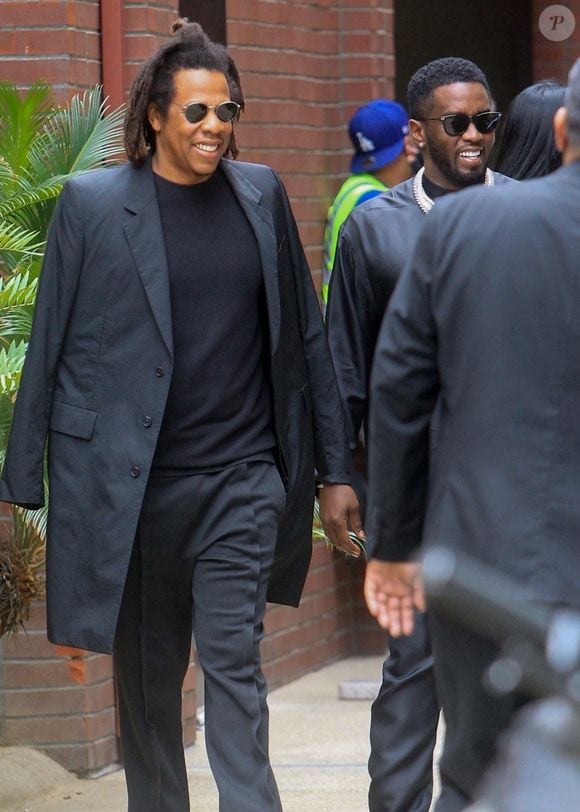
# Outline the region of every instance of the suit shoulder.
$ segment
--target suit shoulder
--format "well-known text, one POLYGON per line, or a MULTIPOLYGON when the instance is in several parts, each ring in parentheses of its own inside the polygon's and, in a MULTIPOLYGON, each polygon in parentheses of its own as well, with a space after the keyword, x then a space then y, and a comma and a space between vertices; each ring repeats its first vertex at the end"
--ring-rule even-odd
POLYGON ((463 239, 477 236, 483 229, 497 241, 502 235, 511 234, 510 239, 520 229, 528 229, 532 220, 539 215, 543 216, 549 211, 542 190, 549 186, 548 178, 540 178, 521 182, 506 177, 506 182, 490 187, 479 185, 461 190, 438 201, 429 217, 427 229, 437 234, 437 239, 442 242, 453 239, 456 234, 463 239))
POLYGON ((411 180, 400 184, 386 191, 359 205, 349 214, 344 227, 347 232, 359 231, 363 233, 374 226, 381 229, 390 229, 404 227, 408 224, 419 224, 424 216, 414 199, 411 180))
POLYGON ((223 159, 223 163, 227 171, 240 174, 249 181, 256 184, 267 182, 271 184, 274 177, 279 177, 274 169, 264 164, 227 159, 223 159))
POLYGON ((76 176, 67 181, 65 187, 72 187, 83 193, 93 193, 104 189, 117 187, 119 183, 123 183, 123 178, 129 178, 131 173, 138 170, 134 169, 130 163, 123 164, 87 171, 76 176))
POLYGON ((518 184, 520 181, 510 177, 498 172, 494 171, 493 174, 495 186, 501 186, 507 184, 518 184))

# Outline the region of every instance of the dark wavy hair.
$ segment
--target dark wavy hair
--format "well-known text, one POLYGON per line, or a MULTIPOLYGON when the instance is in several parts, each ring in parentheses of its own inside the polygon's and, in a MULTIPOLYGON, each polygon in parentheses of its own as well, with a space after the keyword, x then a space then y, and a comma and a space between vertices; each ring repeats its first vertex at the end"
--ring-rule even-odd
POLYGON ((496 170, 508 176, 519 180, 547 175, 561 165, 562 157, 555 145, 553 131, 553 121, 555 113, 564 103, 566 87, 555 81, 544 80, 527 87, 515 96, 505 117, 501 131, 494 165, 496 170))
POLYGON ((432 61, 417 70, 410 79, 407 90, 407 104, 410 118, 419 120, 426 117, 427 110, 433 91, 442 86, 458 82, 467 83, 478 83, 483 85, 491 100, 491 93, 486 76, 476 64, 467 59, 456 57, 444 57, 432 61))
MULTIPOLYGON (((239 104, 243 111, 245 104, 239 74, 234 61, 224 46, 211 40, 197 22, 189 22, 186 18, 179 18, 171 27, 172 37, 151 57, 142 65, 131 87, 124 124, 124 141, 128 158, 136 166, 142 165, 149 153, 155 151, 155 132, 149 123, 148 112, 150 104, 154 104, 160 115, 165 118, 174 94, 174 76, 179 70, 200 69, 222 72, 227 80, 231 99, 239 104)), ((233 131, 226 156, 236 158, 239 153, 233 131)))

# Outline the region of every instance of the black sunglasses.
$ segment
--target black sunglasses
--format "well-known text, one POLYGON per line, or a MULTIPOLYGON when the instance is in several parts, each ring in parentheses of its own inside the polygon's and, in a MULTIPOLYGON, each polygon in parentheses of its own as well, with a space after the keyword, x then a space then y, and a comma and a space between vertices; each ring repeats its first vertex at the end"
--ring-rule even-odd
POLYGON ((219 120, 225 123, 233 122, 238 116, 242 106, 235 102, 231 101, 224 101, 216 105, 209 106, 201 102, 192 102, 184 106, 176 104, 180 108, 188 122, 193 124, 198 123, 204 119, 210 110, 215 110, 216 115, 219 120))
POLYGON ((462 113, 450 114, 435 118, 422 119, 428 121, 441 121, 445 132, 451 136, 459 136, 465 133, 472 122, 478 131, 483 134, 487 134, 495 131, 500 121, 502 114, 494 111, 482 112, 472 116, 462 113))

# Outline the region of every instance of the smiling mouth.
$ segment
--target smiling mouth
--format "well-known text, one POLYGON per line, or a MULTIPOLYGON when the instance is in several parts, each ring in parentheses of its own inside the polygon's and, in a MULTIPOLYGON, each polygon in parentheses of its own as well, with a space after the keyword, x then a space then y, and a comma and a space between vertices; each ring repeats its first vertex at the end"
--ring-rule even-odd
POLYGON ((483 155, 483 150, 479 149, 467 149, 461 150, 458 154, 459 158, 468 161, 477 161, 481 159, 483 155))
POLYGON ((193 147, 207 154, 214 154, 219 150, 219 145, 217 144, 195 143, 197 144, 193 144, 193 147))

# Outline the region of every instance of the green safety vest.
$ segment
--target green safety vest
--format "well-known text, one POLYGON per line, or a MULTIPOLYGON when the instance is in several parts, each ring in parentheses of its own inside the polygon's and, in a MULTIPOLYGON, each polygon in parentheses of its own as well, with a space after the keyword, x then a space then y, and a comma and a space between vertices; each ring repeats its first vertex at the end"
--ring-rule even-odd
POLYGON ((357 204, 361 196, 372 190, 384 191, 388 188, 373 175, 363 173, 350 176, 343 184, 336 196, 328 212, 324 243, 323 275, 322 296, 324 304, 326 305, 328 296, 328 288, 338 242, 339 231, 344 221, 357 204))

